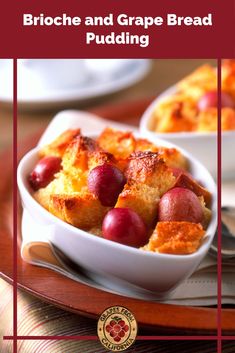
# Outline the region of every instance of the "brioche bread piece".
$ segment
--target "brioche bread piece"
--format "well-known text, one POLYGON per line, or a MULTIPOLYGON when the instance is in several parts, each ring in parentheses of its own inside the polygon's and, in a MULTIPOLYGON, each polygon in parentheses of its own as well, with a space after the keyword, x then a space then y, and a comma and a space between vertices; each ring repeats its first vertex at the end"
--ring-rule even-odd
POLYGON ((100 147, 105 150, 113 154, 116 160, 116 164, 122 171, 126 166, 128 157, 134 152, 145 151, 158 152, 164 160, 168 166, 174 167, 178 167, 183 169, 187 169, 188 167, 186 158, 179 151, 174 148, 166 148, 161 146, 157 146, 152 143, 146 139, 139 139, 134 137, 132 133, 126 132, 118 131, 108 128, 106 128, 100 136, 97 141, 100 147))
POLYGON ((86 174, 80 174, 80 176, 75 178, 71 176, 71 175, 64 171, 61 171, 56 175, 54 180, 48 184, 45 188, 41 188, 37 191, 34 194, 35 199, 44 207, 49 210, 50 195, 61 195, 59 194, 66 195, 73 195, 71 194, 82 192, 83 190, 87 190, 87 178, 86 174))
MULTIPOLYGON (((218 117, 217 108, 209 108, 208 109, 199 113, 198 118, 198 125, 197 130, 202 132, 211 131, 217 131, 218 119, 218 117)), ((227 130, 235 130, 235 109, 230 108, 226 107, 223 107, 221 111, 221 126, 222 130, 226 131, 227 130)))
POLYGON ((35 199, 45 208, 54 215, 71 224, 82 229, 87 229, 100 226, 105 215, 110 208, 104 207, 96 197, 88 191, 87 187, 86 176, 83 182, 64 173, 60 173, 60 175, 55 179, 45 188, 39 189, 34 195, 35 199))
POLYGON ((54 180, 46 187, 38 190, 35 194, 36 200, 51 213, 71 224, 82 229, 86 229, 99 226, 109 208, 103 207, 99 201, 95 196, 88 192, 87 185, 87 176, 90 170, 99 165, 106 163, 115 164, 115 159, 111 154, 102 150, 98 145, 96 141, 90 138, 78 135, 68 145, 62 157, 62 165, 63 169, 56 175, 54 180))
POLYGON ((100 135, 97 140, 99 146, 104 150, 114 155, 114 156, 117 160, 122 159, 127 159, 131 153, 135 150, 136 141, 132 133, 130 132, 126 132, 110 129, 112 128, 106 128, 100 135))
POLYGON ((235 60, 233 59, 227 59, 222 61, 222 90, 230 94, 233 98, 235 101, 235 60))
POLYGON ((153 228, 155 226, 157 218, 157 212, 159 200, 159 193, 158 189, 149 186, 141 183, 135 183, 131 185, 126 184, 123 191, 119 195, 115 208, 129 208, 135 211, 142 219, 149 228, 153 228))
POLYGON ((95 152, 100 151, 100 148, 95 140, 91 138, 82 136, 78 136, 69 144, 65 151, 62 162, 63 170, 74 176, 80 173, 88 170, 88 160, 91 154, 95 152))
POLYGON ((101 165, 106 164, 110 164, 116 166, 120 165, 119 164, 118 162, 111 153, 100 150, 101 151, 96 151, 89 154, 88 161, 88 169, 89 171, 94 168, 101 165))
POLYGON ((197 112, 197 107, 195 101, 191 98, 183 94, 175 94, 163 100, 157 105, 153 114, 155 119, 153 128, 155 132, 167 133, 172 132, 193 131, 195 128, 197 120, 196 118, 197 112))
POLYGON ((165 161, 166 165, 172 168, 179 168, 184 170, 188 170, 189 168, 188 162, 186 158, 187 157, 184 157, 180 151, 174 148, 159 147, 158 150, 158 155, 165 161))
POLYGON ((154 144, 150 142, 150 141, 146 139, 145 139, 140 138, 136 139, 135 147, 135 151, 145 151, 158 152, 159 147, 158 147, 154 144))
POLYGON ((173 186, 175 182, 175 178, 172 172, 168 167, 162 158, 160 158, 158 153, 147 151, 138 151, 133 153, 132 153, 129 159, 128 165, 125 171, 125 175, 127 179, 128 184, 144 184, 150 186, 148 187, 156 188, 158 192, 158 196, 160 197, 168 190, 173 186))
POLYGON ((39 152, 39 155, 41 158, 47 156, 55 156, 62 157, 69 143, 70 144, 74 138, 80 135, 80 129, 69 129, 64 132, 60 135, 51 143, 41 148, 39 152))
POLYGON ((66 222, 71 224, 74 226, 84 230, 88 230, 94 227, 101 227, 102 222, 104 217, 110 208, 102 206, 99 200, 92 194, 88 192, 83 192, 69 195, 67 194, 58 194, 50 195, 49 212, 60 218, 66 222))
POLYGON ((180 168, 186 170, 188 169, 188 163, 186 159, 182 154, 181 152, 174 148, 168 148, 161 146, 157 146, 145 139, 137 139, 136 142, 136 146, 135 151, 149 151, 157 153, 158 151, 158 154, 166 163, 169 167, 173 167, 180 168))
MULTIPOLYGON (((221 126, 222 130, 226 131, 229 130, 235 130, 235 109, 229 108, 222 108, 221 119, 221 126)), ((234 94, 234 98, 235 100, 235 96, 234 94)))
POLYGON ((114 165, 118 163, 112 154, 101 149, 95 140, 87 137, 80 136, 73 140, 69 145, 65 152, 63 157, 62 164, 64 171, 72 175, 72 176, 76 176, 80 174, 88 171, 96 167, 105 163, 113 164, 114 165))
POLYGON ((205 64, 197 69, 178 83, 177 86, 179 91, 184 94, 191 97, 195 102, 197 102, 199 98, 207 92, 217 90, 217 73, 215 69, 211 66, 209 64, 205 64))
POLYGON ((147 151, 143 152, 139 151, 131 154, 125 173, 127 179, 127 183, 119 196, 115 207, 131 208, 143 219, 146 225, 150 228, 154 226, 156 222, 158 205, 161 195, 174 185, 175 179, 172 172, 161 158, 159 158, 158 153, 147 151))
POLYGON ((176 179, 176 181, 174 187, 183 187, 188 189, 192 191, 198 196, 203 196, 206 205, 210 205, 211 204, 212 196, 210 192, 205 188, 199 184, 196 180, 191 177, 187 175, 182 173, 176 179))
POLYGON ((198 114, 198 118, 197 131, 204 132, 211 131, 215 131, 217 130, 218 118, 218 114, 217 109, 216 107, 212 107, 210 108, 205 109, 207 110, 202 111, 198 114))
POLYGON ((202 227, 201 224, 197 224, 189 222, 158 222, 155 230, 150 238, 149 243, 142 249, 146 250, 161 253, 173 254, 182 255, 189 254, 193 253, 200 247, 202 239, 205 234, 205 232, 202 227))

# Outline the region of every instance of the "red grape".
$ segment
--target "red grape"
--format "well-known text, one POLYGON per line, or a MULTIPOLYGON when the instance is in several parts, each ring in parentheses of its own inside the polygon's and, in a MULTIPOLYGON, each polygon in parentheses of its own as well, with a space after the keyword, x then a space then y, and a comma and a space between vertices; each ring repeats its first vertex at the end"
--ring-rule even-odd
POLYGON ((142 246, 146 243, 148 239, 146 226, 141 218, 137 213, 132 210, 128 208, 114 208, 107 213, 103 221, 102 227, 102 231, 104 238, 120 243, 131 246, 138 247, 142 246))
POLYGON ((54 175, 61 170, 61 157, 49 156, 43 158, 38 162, 33 170, 30 174, 28 179, 31 186, 35 191, 41 188, 45 187, 54 179, 54 175))
POLYGON ((198 223, 202 222, 203 218, 203 210, 200 202, 195 193, 188 189, 179 187, 175 187, 164 194, 161 199, 159 203, 159 213, 158 215, 159 221, 185 221, 189 222, 198 223))
POLYGON ((112 337, 116 337, 117 335, 117 333, 113 330, 110 331, 110 336, 112 337))
POLYGON ((125 331, 122 329, 119 333, 119 337, 123 338, 125 335, 125 331))
POLYGON ((110 324, 112 328, 116 323, 116 321, 115 320, 111 320, 110 324))
POLYGON ((125 326, 125 321, 124 320, 120 320, 119 323, 120 326, 123 327, 125 326))
POLYGON ((115 342, 118 342, 122 339, 118 336, 116 336, 114 339, 115 342))
POLYGON ((117 324, 113 326, 113 330, 118 333, 121 329, 120 325, 118 324, 117 324))
POLYGON ((128 332, 129 328, 128 324, 127 326, 126 324, 123 328, 124 331, 127 332, 128 332))
POLYGON ((230 94, 229 96, 229 94, 225 92, 221 92, 221 105, 222 107, 233 108, 231 109, 235 108, 235 102, 231 96, 230 94))
POLYGON ((105 329, 106 329, 107 332, 110 332, 112 328, 110 325, 107 325, 105 329))
MULTIPOLYGON (((206 108, 217 107, 218 101, 218 95, 217 91, 211 91, 206 93, 199 99, 198 104, 198 108, 200 111, 204 111, 208 109, 206 108)), ((225 92, 221 92, 221 103, 222 107, 226 107, 233 108, 235 107, 235 103, 232 98, 229 94, 225 92)))
POLYGON ((88 176, 88 188, 93 194, 97 196, 103 206, 110 206, 110 207, 114 206, 117 200, 118 196, 122 190, 125 184, 125 178, 123 174, 119 169, 112 165, 108 164, 103 164, 92 169, 88 176))

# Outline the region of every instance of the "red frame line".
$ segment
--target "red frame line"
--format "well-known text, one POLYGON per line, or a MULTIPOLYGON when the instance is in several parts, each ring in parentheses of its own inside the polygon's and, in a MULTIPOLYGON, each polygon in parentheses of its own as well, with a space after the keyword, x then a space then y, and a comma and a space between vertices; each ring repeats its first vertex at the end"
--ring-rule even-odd
POLYGON ((17 206, 18 201, 17 200, 17 59, 14 58, 13 61, 13 353, 17 353, 17 220, 18 222, 17 215, 17 206))
MULTIPOLYGON (((215 341, 217 340, 217 336, 137 336, 136 340, 143 340, 147 341, 156 340, 165 341, 163 340, 172 341, 182 341, 180 340, 186 341, 184 340, 191 341, 215 341)), ((19 340, 99 340, 98 336, 68 336, 64 335, 66 336, 17 336, 18 341, 19 340)), ((12 336, 4 336, 3 339, 6 340, 12 340, 15 338, 12 336)))
POLYGON ((222 155, 221 150, 222 146, 221 135, 222 137, 221 130, 221 107, 222 109, 221 102, 221 59, 217 59, 217 92, 218 96, 217 107, 218 112, 217 131, 217 195, 218 199, 217 204, 218 223, 217 230, 218 234, 217 241, 217 246, 218 250, 217 257, 217 313, 217 352, 220 353, 222 352, 222 298, 222 260, 221 256, 222 236, 221 232, 222 228, 221 213, 221 194, 222 172, 222 155))
MULTIPOLYGON (((17 353, 17 341, 20 340, 98 340, 98 336, 18 336, 17 333, 17 180, 16 176, 17 166, 17 60, 15 57, 13 60, 13 165, 14 169, 13 188, 13 213, 14 217, 13 222, 13 299, 13 336, 3 336, 3 340, 13 340, 13 353, 17 353)), ((222 353, 222 340, 235 340, 235 336, 222 336, 222 325, 221 318, 222 320, 221 301, 221 281, 222 277, 221 258, 221 180, 221 119, 221 59, 217 59, 217 70, 218 78, 217 76, 218 92, 218 123, 217 146, 217 181, 218 203, 217 202, 218 210, 218 255, 217 260, 218 282, 218 289, 217 328, 217 335, 211 336, 138 336, 136 340, 169 340, 173 341, 184 340, 190 341, 191 340, 203 341, 208 340, 217 340, 217 353, 222 353)))

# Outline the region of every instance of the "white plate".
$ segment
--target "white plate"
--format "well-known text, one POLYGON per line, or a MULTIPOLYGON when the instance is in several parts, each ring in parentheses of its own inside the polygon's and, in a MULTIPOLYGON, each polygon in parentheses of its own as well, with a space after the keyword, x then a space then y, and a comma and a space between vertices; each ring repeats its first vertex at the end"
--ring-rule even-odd
MULTIPOLYGON (((72 65, 71 59, 64 67, 66 71, 65 75, 60 75, 62 80, 64 80, 64 84, 57 78, 55 70, 47 70, 48 76, 51 76, 50 80, 40 79, 46 74, 41 69, 42 61, 36 66, 36 58, 35 62, 25 62, 22 60, 18 60, 18 102, 20 106, 43 105, 64 103, 74 101, 79 102, 113 93, 128 87, 134 84, 140 80, 146 75, 150 68, 150 60, 140 59, 121 59, 120 65, 110 65, 107 61, 103 61, 103 72, 100 65, 96 65, 95 60, 87 59, 86 66, 87 77, 85 80, 83 72, 83 79, 79 81, 79 79, 75 85, 70 76, 69 85, 66 78, 66 74, 69 73, 68 67, 72 65), (55 82, 54 85, 49 82, 55 82)), ((12 84, 9 84, 13 69, 11 60, 2 60, 0 63, 0 75, 1 79, 0 92, 0 100, 6 102, 12 102, 12 84)), ((80 74, 84 68, 80 66, 80 70, 72 74, 80 74)), ((43 61, 48 63, 48 59, 43 61)), ((72 69, 75 70, 75 64, 72 69)), ((59 64, 55 61, 55 65, 59 64)), ((58 68, 58 76, 60 72, 58 68)), ((99 59, 101 61, 106 59, 99 59)), ((75 59, 74 61, 80 61, 75 59)))

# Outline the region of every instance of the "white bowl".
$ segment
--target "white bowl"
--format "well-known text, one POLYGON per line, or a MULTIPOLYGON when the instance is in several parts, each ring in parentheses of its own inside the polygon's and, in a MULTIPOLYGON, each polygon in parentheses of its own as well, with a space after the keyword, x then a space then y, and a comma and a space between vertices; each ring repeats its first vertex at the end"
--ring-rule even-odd
MULTIPOLYGON (((154 118, 153 113, 160 101, 176 92, 176 86, 172 86, 156 98, 149 106, 142 116, 140 123, 140 131, 148 138, 160 138, 165 139, 185 149, 196 157, 210 172, 215 179, 217 176, 217 132, 188 132, 166 133, 158 133, 151 130, 154 118)), ((224 131, 222 134, 222 175, 224 179, 234 178, 235 172, 235 163, 231 151, 235 150, 235 131, 224 131)))
MULTIPOLYGON (((205 256, 213 239, 217 224, 216 209, 216 187, 212 177, 209 173, 200 163, 187 153, 183 151, 183 154, 189 159, 191 167, 191 171, 195 178, 203 181, 205 186, 213 194, 212 212, 213 216, 201 246, 194 254, 184 256, 153 253, 134 248, 110 241, 104 239, 88 233, 64 222, 51 214, 36 201, 31 194, 30 188, 27 181, 27 177, 38 159, 38 152, 39 146, 26 154, 21 161, 18 168, 18 184, 22 200, 23 208, 27 210, 36 224, 47 226, 50 234, 48 240, 58 247, 66 255, 77 264, 89 272, 89 275, 97 282, 103 284, 107 287, 118 289, 121 294, 123 289, 130 288, 136 291, 143 292, 150 291, 155 292, 155 297, 158 298, 165 296, 185 279, 191 275, 205 256)), ((153 142, 169 147, 175 147, 174 145, 155 138, 153 142)))

